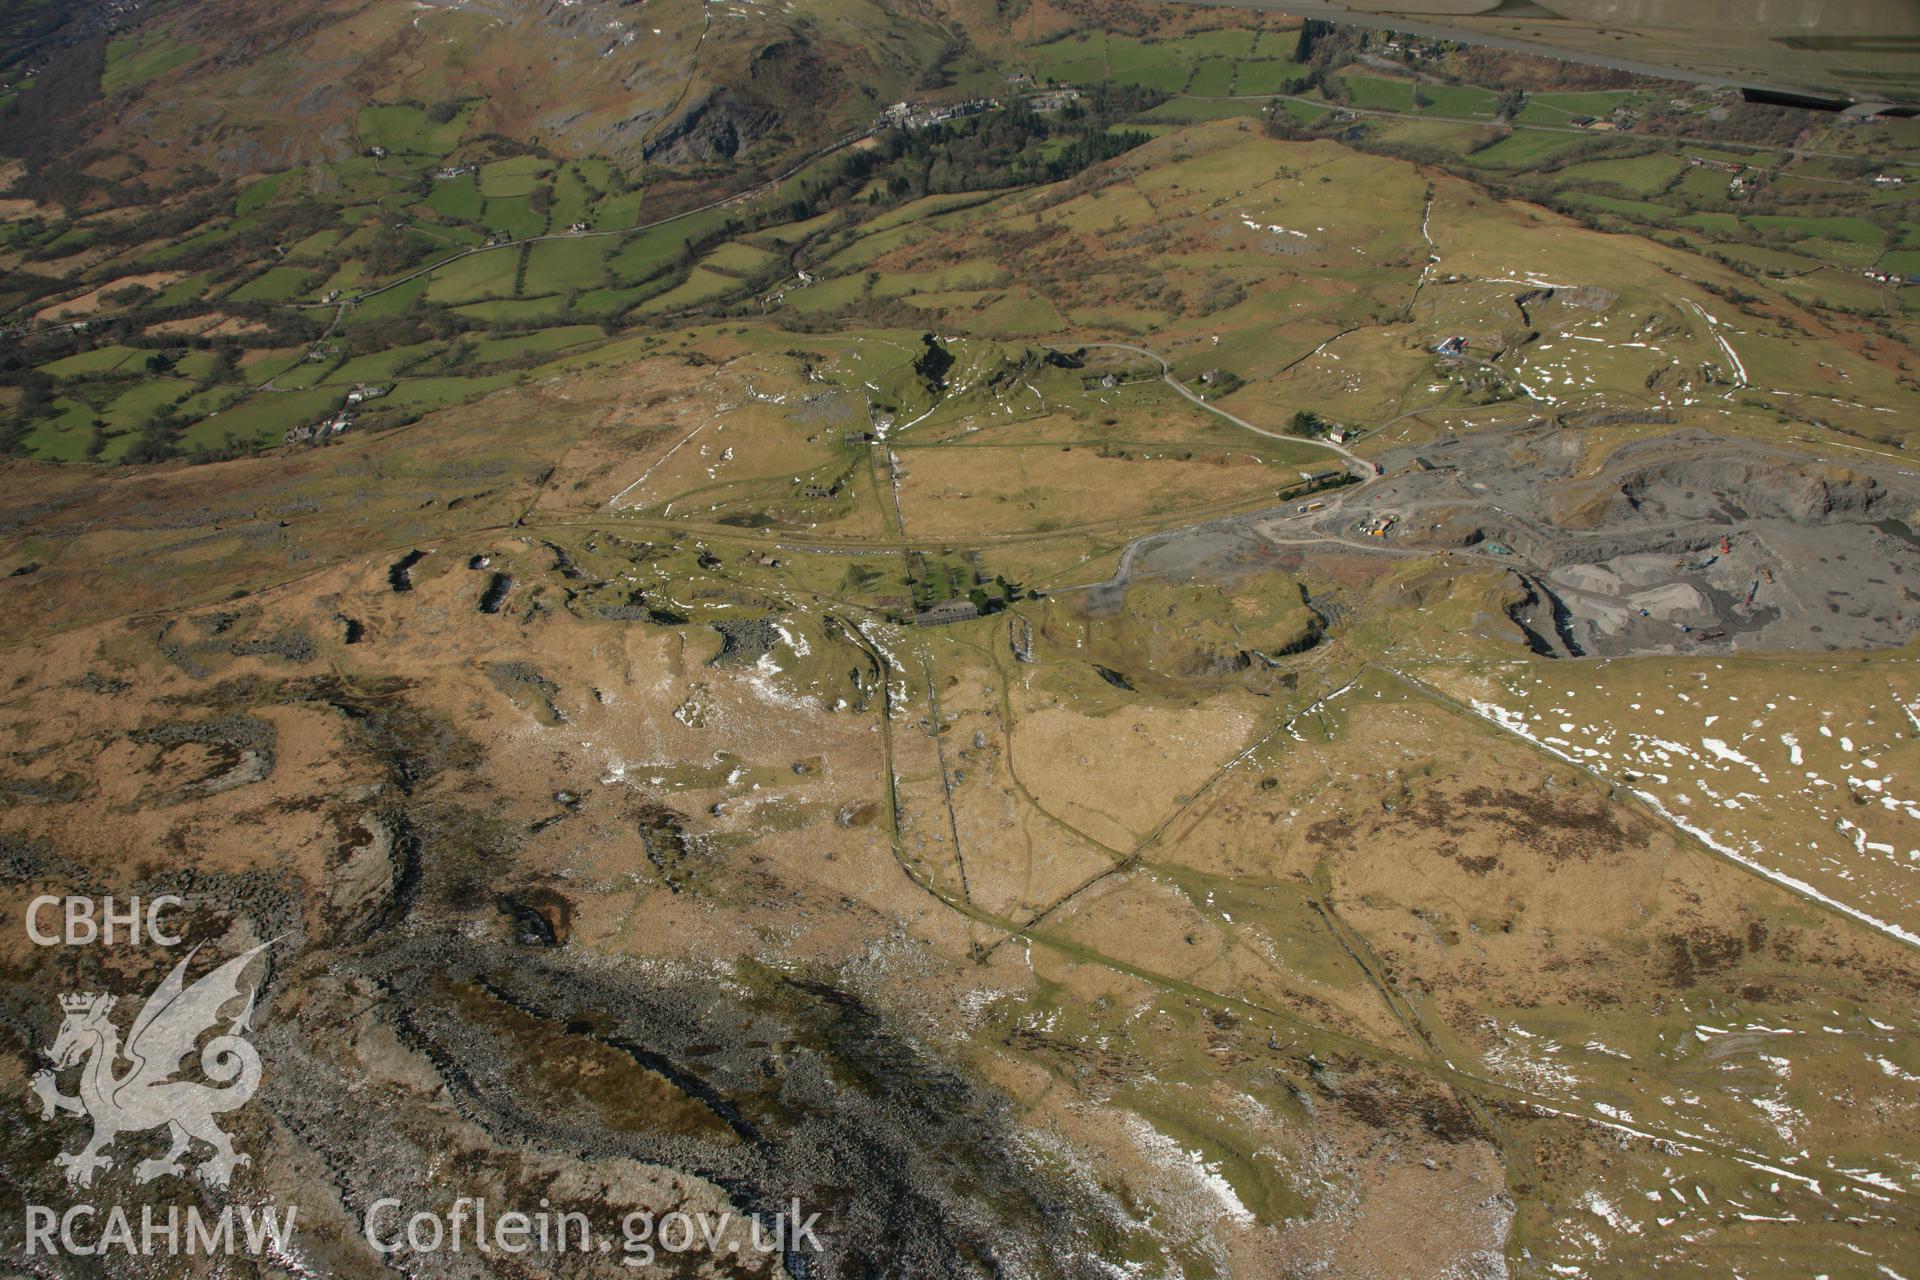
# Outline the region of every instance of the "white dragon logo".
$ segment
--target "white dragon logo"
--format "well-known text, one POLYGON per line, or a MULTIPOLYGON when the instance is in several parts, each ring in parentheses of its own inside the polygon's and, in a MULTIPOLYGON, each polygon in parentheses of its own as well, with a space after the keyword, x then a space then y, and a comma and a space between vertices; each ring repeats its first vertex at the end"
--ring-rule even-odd
POLYGON ((61 996, 66 1016, 48 1055, 54 1065, 35 1074, 30 1087, 41 1103, 41 1119, 52 1120, 58 1112, 89 1116, 95 1125, 91 1139, 80 1151, 55 1157, 70 1183, 89 1187, 95 1171, 114 1164, 104 1152, 119 1136, 167 1126, 172 1145, 163 1157, 142 1160, 134 1169, 137 1182, 185 1174, 181 1158, 195 1138, 213 1148, 213 1155, 199 1164, 196 1173, 210 1188, 225 1188, 237 1166, 248 1163, 213 1118, 247 1103, 262 1077, 258 1052, 244 1037, 257 989, 247 988, 242 1010, 200 1051, 200 1067, 212 1085, 172 1079, 205 1032, 219 1023, 221 1011, 241 995, 241 972, 271 941, 237 956, 186 987, 183 977, 194 952, 181 961, 150 995, 133 1022, 124 1051, 109 1014, 117 1000, 111 995, 88 993, 61 996), (81 1066, 77 1098, 59 1092, 58 1073, 81 1066), (131 1065, 119 1072, 123 1058, 131 1065))

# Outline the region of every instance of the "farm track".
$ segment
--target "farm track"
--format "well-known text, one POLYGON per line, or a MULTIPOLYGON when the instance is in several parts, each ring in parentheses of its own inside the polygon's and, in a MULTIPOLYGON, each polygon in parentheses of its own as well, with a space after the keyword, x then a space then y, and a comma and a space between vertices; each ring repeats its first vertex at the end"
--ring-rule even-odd
MULTIPOLYGON (((1141 852, 1259 745, 1285 729, 1285 719, 1222 766, 1211 779, 1164 819, 1125 862, 1095 876, 1029 922, 1015 921, 941 890, 932 878, 916 869, 901 843, 891 684, 896 672, 883 649, 869 640, 857 626, 835 616, 835 622, 881 671, 882 693, 879 724, 889 805, 889 830, 894 860, 909 881, 945 908, 1003 935, 980 953, 983 960, 1002 943, 1016 939, 1134 979, 1165 993, 1246 1018, 1269 1032, 1269 1043, 1279 1048, 1278 1033, 1284 1029, 1293 1047, 1313 1046, 1343 1052, 1377 1064, 1395 1066, 1443 1084, 1465 1100, 1476 1121, 1504 1153, 1503 1131, 1494 1114, 1498 1110, 1570 1119, 1598 1128, 1732 1162, 1801 1183, 1838 1182, 1871 1194, 1877 1203, 1887 1203, 1886 1188, 1832 1169, 1820 1170, 1820 1178, 1783 1167, 1766 1154, 1690 1133, 1637 1122, 1630 1125, 1583 1109, 1581 1104, 1493 1081, 1460 1069, 1439 1053, 1408 1054, 1279 1008, 1238 997, 1144 967, 1041 929, 1038 924, 1072 897, 1139 860, 1141 852)), ((1920 1212, 1905 1191, 1888 1211, 1920 1225, 1920 1212)), ((1415 1039, 1431 1048, 1424 1035, 1415 1039)))
MULTIPOLYGON (((1163 381, 1185 399, 1235 426, 1267 438, 1289 443, 1322 448, 1339 455, 1366 479, 1374 478, 1374 466, 1341 445, 1327 440, 1290 435, 1260 427, 1210 402, 1193 392, 1173 376, 1171 363, 1164 357, 1149 349, 1129 343, 1113 341, 1091 341, 1071 345, 1049 344, 1048 349, 1062 351, 1084 348, 1120 349, 1149 358, 1159 365, 1163 381)), ((1349 328, 1338 333, 1298 359, 1303 360, 1317 354, 1339 338, 1357 330, 1349 328)))
POLYGON ((944 807, 947 813, 955 863, 958 871, 962 899, 971 903, 972 897, 953 794, 953 775, 947 761, 943 738, 943 720, 939 705, 937 685, 930 660, 923 648, 915 654, 921 665, 929 702, 929 735, 934 745, 940 776, 944 807))

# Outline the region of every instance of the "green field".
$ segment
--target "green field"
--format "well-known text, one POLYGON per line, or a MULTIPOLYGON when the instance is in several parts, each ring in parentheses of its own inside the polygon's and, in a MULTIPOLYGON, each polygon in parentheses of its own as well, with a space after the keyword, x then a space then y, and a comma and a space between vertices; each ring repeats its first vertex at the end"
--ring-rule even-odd
POLYGON ((482 220, 489 230, 506 232, 513 240, 525 239, 544 234, 548 227, 548 217, 533 211, 526 196, 486 199, 482 220))
POLYGON ((1305 74, 1306 66, 1289 60, 1269 59, 1250 59, 1236 64, 1234 93, 1241 95, 1277 94, 1286 91, 1290 81, 1296 81, 1305 74))
POLYGON ((1629 194, 1644 195, 1657 193, 1665 189, 1677 175, 1689 168, 1683 160, 1672 154, 1657 152, 1640 156, 1580 163, 1558 171, 1559 180, 1565 182, 1593 182, 1607 184, 1629 194))
POLYGON ((686 254, 689 243, 696 243, 725 225, 729 216, 722 210, 712 210, 682 219, 619 241, 620 246, 607 261, 617 281, 636 282, 647 279, 672 266, 686 254))
POLYGON ((1424 110, 1433 114, 1465 119, 1491 119, 1497 112, 1499 96, 1488 90, 1466 86, 1423 84, 1419 88, 1424 110))
POLYGON ((1470 154, 1467 158, 1468 163, 1478 167, 1503 170, 1511 170, 1538 165, 1556 154, 1580 145, 1581 138, 1539 131, 1517 130, 1490 146, 1470 154))
POLYGON ((1689 167, 1674 188, 1675 194, 1691 200, 1712 200, 1726 198, 1732 175, 1706 167, 1689 167))
POLYGON ((457 146, 475 107, 474 103, 461 104, 447 120, 437 123, 429 118, 428 111, 416 105, 368 106, 358 115, 357 128, 361 142, 365 148, 384 147, 396 157, 440 158, 457 146))
POLYGON ((330 228, 315 233, 289 247, 287 257, 293 260, 311 260, 325 257, 338 247, 346 235, 344 229, 330 228))
POLYGON ((920 293, 975 289, 998 285, 1006 280, 1006 273, 991 260, 982 258, 949 265, 930 271, 893 273, 882 273, 871 291, 878 297, 912 296, 920 293))
POLYGON ((702 258, 701 265, 706 268, 741 277, 752 276, 768 269, 780 261, 779 255, 740 242, 728 242, 717 247, 702 258))
POLYGON ((1364 76, 1347 76, 1339 80, 1354 106, 1365 109, 1408 112, 1414 109, 1414 86, 1411 82, 1364 76))
POLYGON ((741 282, 735 278, 698 267, 693 270, 685 281, 671 289, 644 302, 637 309, 642 313, 657 314, 700 305, 725 297, 740 290, 741 282))
POLYGON ((1208 58, 1194 65, 1186 90, 1190 94, 1201 96, 1224 96, 1233 90, 1235 64, 1228 58, 1208 58))
POLYGON ((173 372, 176 377, 190 381, 196 381, 214 378, 220 366, 220 360, 213 352, 204 350, 192 350, 180 355, 173 365, 173 372))
POLYGON ((77 462, 83 460, 93 435, 91 424, 96 415, 89 406, 74 400, 63 398, 55 400, 49 413, 37 419, 23 441, 23 447, 30 456, 48 461, 77 462))
POLYGON ((239 371, 243 382, 248 386, 257 386, 274 379, 276 374, 286 369, 299 358, 294 353, 274 352, 259 352, 255 357, 243 362, 239 371))
POLYGON ((1716 236, 1732 238, 1746 232, 1777 236, 1791 241, 1803 251, 1865 264, 1886 241, 1885 233, 1873 223, 1857 217, 1794 215, 1737 215, 1729 213, 1703 212, 1688 215, 1678 220, 1681 224, 1716 236))
POLYGON ((620 289, 598 289, 586 290, 574 296, 571 310, 573 314, 589 317, 621 316, 634 305, 649 295, 651 289, 640 287, 620 289))
POLYGON ((646 193, 642 188, 609 197, 598 204, 589 220, 594 230, 623 230, 633 227, 642 220, 641 213, 646 201, 646 193))
POLYGON ((1784 233, 1811 238, 1836 240, 1864 246, 1878 247, 1886 243, 1886 233, 1877 225, 1863 218, 1852 216, 1752 215, 1741 219, 1745 224, 1761 231, 1784 233))
POLYGON ((1462 121, 1446 119, 1393 118, 1369 122, 1369 136, 1394 145, 1410 145, 1447 152, 1456 157, 1463 157, 1484 135, 1483 127, 1462 121))
POLYGON ((523 293, 529 296, 556 291, 594 288, 603 285, 607 276, 607 260, 617 242, 613 237, 596 237, 588 239, 549 240, 532 245, 529 252, 523 293))
POLYGON ((605 198, 614 181, 613 166, 607 161, 577 161, 564 166, 553 177, 553 200, 550 217, 554 227, 566 227, 578 221, 591 222, 598 202, 605 198))
POLYGON ((1022 51, 1039 80, 1084 84, 1105 82, 1138 85, 1168 93, 1200 96, 1261 95, 1281 92, 1289 81, 1303 75, 1306 68, 1290 60, 1295 41, 1290 37, 1275 42, 1248 31, 1221 29, 1161 40, 1117 36, 1102 32, 1081 32, 1022 51))
POLYGON ((490 200, 528 195, 551 168, 551 162, 536 156, 520 156, 491 162, 481 167, 479 174, 479 184, 482 194, 490 200))
POLYGON ((142 84, 190 62, 200 54, 197 46, 177 43, 162 33, 146 37, 116 39, 109 42, 101 84, 102 92, 109 94, 142 84))
POLYGON ((1050 335, 1059 333, 1066 325, 1052 301, 1043 296, 1010 294, 981 310, 966 317, 969 327, 981 332, 1010 335, 1050 335))
POLYGON ((565 296, 556 293, 541 297, 499 299, 479 302, 457 307, 456 312, 463 316, 482 321, 490 326, 509 327, 538 324, 559 318, 566 310, 565 296))
POLYGON ((455 178, 434 181, 432 189, 425 202, 426 206, 441 218, 457 222, 476 223, 481 221, 485 206, 475 175, 467 173, 455 178))
POLYGON ((1049 44, 1024 50, 1024 54, 1039 79, 1078 83, 1096 83, 1107 79, 1104 32, 1080 33, 1049 44))
POLYGON ((391 393, 377 402, 382 411, 420 414, 472 399, 515 383, 520 375, 507 373, 480 377, 467 376, 429 377, 404 380, 391 393))
MULTIPOLYGON (((289 369, 270 379, 274 391, 303 390, 319 386, 325 381, 331 367, 326 361, 302 360, 289 369)), ((263 379, 259 385, 268 380, 263 379)))
POLYGON ((445 343, 427 342, 397 347, 350 359, 328 373, 323 381, 350 385, 364 383, 374 384, 388 381, 414 365, 445 349, 445 343))
POLYGON ((859 300, 864 294, 864 278, 858 274, 848 274, 788 292, 785 301, 786 307, 803 314, 831 313, 859 300))
POLYGON ((317 278, 313 273, 294 267, 274 266, 227 295, 229 299, 239 302, 265 302, 286 301, 303 295, 317 278))
POLYGON ((186 401, 191 391, 191 384, 183 380, 160 378, 150 378, 136 383, 103 407, 99 415, 112 431, 131 431, 137 429, 158 412, 172 408, 177 401, 186 401))
POLYGON ((144 261, 155 266, 163 266, 183 256, 216 248, 232 240, 236 234, 236 229, 222 225, 194 235, 149 255, 144 261))
POLYGON ((432 302, 455 304, 487 298, 511 297, 514 292, 519 263, 519 251, 513 248, 500 248, 477 253, 461 258, 434 272, 426 285, 426 299, 432 302))
POLYGON ((1186 56, 1194 58, 1211 56, 1238 59, 1250 58, 1260 37, 1259 33, 1230 28, 1196 32, 1168 41, 1186 56))
POLYGON ((1184 89, 1192 71, 1192 61, 1175 45, 1115 38, 1108 38, 1106 51, 1107 78, 1116 83, 1134 84, 1176 94, 1184 89))
POLYGON ((1920 250, 1911 250, 1903 249, 1887 253, 1880 258, 1877 265, 1884 270, 1905 276, 1920 276, 1920 250))
POLYGON ((96 376, 114 371, 130 361, 143 361, 148 353, 122 345, 109 345, 58 359, 39 366, 40 371, 54 377, 69 378, 96 376))
POLYGON ((204 419, 187 430, 182 443, 215 446, 230 434, 244 441, 276 445, 288 429, 317 422, 341 405, 342 393, 336 388, 326 387, 281 392, 259 391, 237 406, 204 419))
POLYGON ((428 277, 419 277, 381 292, 361 302, 350 312, 348 323, 381 320, 405 313, 426 295, 428 277))
POLYGON ((1565 195, 1567 201, 1578 206, 1616 214, 1633 219, 1658 221, 1672 218, 1675 212, 1666 206, 1650 202, 1629 200, 1584 192, 1572 192, 1565 195))
MULTIPOLYGON (((1782 250, 1763 247, 1734 244, 1724 244, 1716 247, 1718 252, 1729 258, 1750 264, 1766 273, 1784 276, 1796 276, 1818 271, 1826 265, 1816 259, 1782 250)), ((1826 272, 1827 278, 1832 279, 1831 272, 1826 272)))
POLYGON ((243 187, 235 203, 235 213, 237 217, 246 217, 264 206, 275 198, 288 174, 284 171, 266 176, 243 187))
POLYGON ((474 344, 471 357, 479 364, 488 364, 563 351, 602 339, 604 335, 597 325, 573 325, 541 330, 533 333, 490 339, 474 344))

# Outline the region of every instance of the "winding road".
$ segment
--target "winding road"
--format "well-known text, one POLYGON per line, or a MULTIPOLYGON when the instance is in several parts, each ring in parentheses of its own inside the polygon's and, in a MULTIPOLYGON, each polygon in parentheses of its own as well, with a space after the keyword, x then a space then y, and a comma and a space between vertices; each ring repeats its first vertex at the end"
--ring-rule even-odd
POLYGON ((1062 351, 1097 348, 1106 348, 1123 350, 1154 360, 1162 370, 1162 380, 1188 401, 1240 428, 1271 439, 1322 448, 1341 456, 1364 481, 1375 478, 1378 473, 1374 464, 1359 457, 1341 445, 1327 440, 1297 436, 1260 427, 1210 402, 1193 392, 1173 376, 1170 362, 1158 353, 1133 344, 1108 341, 1089 341, 1068 346, 1057 344, 1049 345, 1048 349, 1062 351))
MULTIPOLYGON (((1092 341, 1070 345, 1049 345, 1049 350, 1068 351, 1089 348, 1117 349, 1151 359, 1160 366, 1162 380, 1186 400, 1240 428, 1270 439, 1322 448, 1339 456, 1350 472, 1360 477, 1360 488, 1381 477, 1376 464, 1358 456, 1344 446, 1328 440, 1297 436, 1260 427, 1210 402, 1193 392, 1173 375, 1170 361, 1152 350, 1129 343, 1106 341, 1092 341)), ((1142 552, 1161 541, 1205 527, 1200 525, 1158 531, 1134 540, 1125 547, 1112 577, 1104 582, 1061 588, 1056 591, 1124 589, 1132 574, 1135 561, 1142 552)), ((1338 500, 1330 510, 1338 509, 1338 500)))

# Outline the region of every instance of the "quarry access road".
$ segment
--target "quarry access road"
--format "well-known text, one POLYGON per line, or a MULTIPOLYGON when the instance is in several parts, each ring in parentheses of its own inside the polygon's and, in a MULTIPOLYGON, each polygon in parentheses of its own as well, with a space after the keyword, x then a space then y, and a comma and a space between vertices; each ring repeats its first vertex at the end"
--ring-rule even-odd
POLYGON ((1173 376, 1171 364, 1166 358, 1149 349, 1132 344, 1112 341, 1090 341, 1070 346, 1050 344, 1048 349, 1059 351, 1100 348, 1124 350, 1151 359, 1159 365, 1163 381, 1188 401, 1240 428, 1271 439, 1322 448, 1341 456, 1362 478, 1363 483, 1377 477, 1377 470, 1373 463, 1360 458, 1342 445, 1326 440, 1292 435, 1263 428, 1211 403, 1193 392, 1173 376))
MULTIPOLYGON (((1059 351, 1099 348, 1123 350, 1153 360, 1161 368, 1161 379, 1186 400, 1240 428, 1271 439, 1325 449, 1341 457, 1351 471, 1361 476, 1359 487, 1341 495, 1333 511, 1352 493, 1379 478, 1381 473, 1374 463, 1361 458, 1343 446, 1328 440, 1297 436, 1260 427, 1210 402, 1193 392, 1173 375, 1171 363, 1159 353, 1134 344, 1109 341, 1091 341, 1072 345, 1050 344, 1048 349, 1059 351)), ((1108 581, 1058 589, 1063 591, 1082 590, 1123 591, 1130 579, 1139 554, 1153 545, 1177 535, 1186 534, 1204 526, 1186 526, 1156 532, 1134 540, 1125 547, 1113 576, 1108 581)), ((1345 542, 1333 535, 1323 535, 1328 540, 1345 542)))

